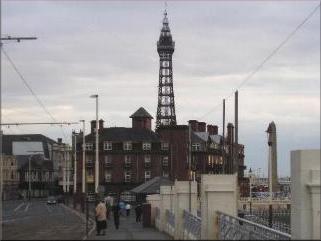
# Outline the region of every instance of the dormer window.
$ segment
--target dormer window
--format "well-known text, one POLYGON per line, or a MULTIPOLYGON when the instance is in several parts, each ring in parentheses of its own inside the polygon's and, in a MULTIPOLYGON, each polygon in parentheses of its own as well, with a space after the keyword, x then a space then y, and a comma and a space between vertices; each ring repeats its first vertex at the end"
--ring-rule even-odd
POLYGON ((130 142, 124 142, 123 145, 123 149, 126 150, 132 150, 132 143, 130 142))
POLYGON ((168 150, 169 148, 169 143, 165 142, 162 142, 161 145, 161 150, 168 150))
POLYGON ((144 142, 143 145, 143 150, 151 150, 151 143, 148 142, 144 142))
POLYGON ((104 144, 104 150, 112 150, 112 142, 109 141, 105 141, 104 144))
POLYGON ((192 151, 200 151, 200 143, 193 143, 192 146, 192 151))
POLYGON ((86 143, 86 150, 93 150, 93 143, 86 143))

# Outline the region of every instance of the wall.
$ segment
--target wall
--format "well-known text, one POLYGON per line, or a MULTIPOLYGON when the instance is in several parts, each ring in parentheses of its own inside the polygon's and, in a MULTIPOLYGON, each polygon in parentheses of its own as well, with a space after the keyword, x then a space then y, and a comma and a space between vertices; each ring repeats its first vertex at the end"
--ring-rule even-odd
POLYGON ((320 150, 296 150, 291 152, 291 179, 292 181, 291 186, 292 196, 291 221, 292 239, 320 239, 320 150))

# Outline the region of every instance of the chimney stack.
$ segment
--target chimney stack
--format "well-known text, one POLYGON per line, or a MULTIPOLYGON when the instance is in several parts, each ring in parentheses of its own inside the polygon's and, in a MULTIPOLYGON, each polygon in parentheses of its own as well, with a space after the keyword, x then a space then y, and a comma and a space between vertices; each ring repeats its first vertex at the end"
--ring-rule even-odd
POLYGON ((92 120, 91 123, 91 134, 95 134, 96 124, 96 120, 92 120))
POLYGON ((198 121, 196 120, 189 120, 188 122, 191 126, 191 130, 195 132, 199 131, 198 130, 198 121))
POLYGON ((198 122, 198 132, 206 132, 206 123, 204 122, 198 122))
POLYGON ((233 144, 234 142, 234 127, 232 123, 228 123, 227 128, 227 139, 228 143, 233 144))
POLYGON ((104 121, 105 120, 101 119, 99 121, 99 130, 100 132, 103 131, 104 127, 104 121))
POLYGON ((216 125, 207 125, 207 131, 209 134, 210 135, 218 135, 218 126, 216 125))
POLYGON ((58 144, 61 144, 62 142, 62 138, 57 138, 58 144))

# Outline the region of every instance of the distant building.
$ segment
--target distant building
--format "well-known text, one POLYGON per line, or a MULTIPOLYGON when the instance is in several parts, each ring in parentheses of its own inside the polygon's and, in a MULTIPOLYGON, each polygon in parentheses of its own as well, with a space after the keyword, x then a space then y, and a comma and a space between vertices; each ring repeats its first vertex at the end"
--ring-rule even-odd
POLYGON ((19 195, 18 191, 19 179, 19 175, 17 161, 15 156, 9 155, 2 155, 2 170, 3 178, 2 176, 3 182, 3 187, 2 200, 18 199, 19 195))
POLYGON ((13 167, 17 169, 19 180, 17 191, 22 196, 27 197, 29 188, 29 176, 30 174, 31 188, 31 197, 46 197, 51 193, 55 193, 59 192, 58 179, 59 174, 58 171, 58 163, 55 159, 56 156, 54 146, 58 144, 53 140, 41 134, 23 134, 21 135, 3 135, 2 148, 3 154, 7 156, 12 156, 16 161, 16 165, 13 167), (29 169, 29 159, 31 168, 29 169))
POLYGON ((59 189, 61 192, 61 190, 65 193, 71 193, 73 190, 73 175, 74 171, 72 155, 72 150, 70 145, 63 143, 61 138, 58 138, 58 142, 53 144, 53 157, 55 168, 56 172, 57 170, 58 180, 59 189))

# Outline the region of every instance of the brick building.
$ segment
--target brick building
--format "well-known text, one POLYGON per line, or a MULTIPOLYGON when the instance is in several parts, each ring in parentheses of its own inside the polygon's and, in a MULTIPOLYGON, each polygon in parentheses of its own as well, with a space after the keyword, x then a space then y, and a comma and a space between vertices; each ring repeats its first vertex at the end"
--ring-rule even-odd
MULTIPOLYGON (((169 144, 162 142, 157 134, 151 130, 151 120, 153 117, 142 107, 129 117, 132 119, 132 128, 118 127, 114 127, 104 128, 104 120, 99 120, 99 185, 104 188, 106 193, 120 194, 120 193, 131 189, 156 176, 169 176, 169 160, 169 144)), ((94 192, 95 158, 95 133, 96 121, 91 121, 91 133, 85 136, 86 146, 86 152, 87 192, 94 192)), ((82 142, 80 137, 77 141, 77 158, 78 162, 77 181, 78 185, 77 190, 81 191, 82 171, 82 142)))

